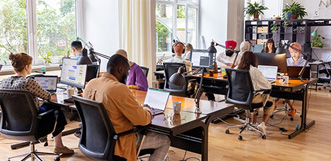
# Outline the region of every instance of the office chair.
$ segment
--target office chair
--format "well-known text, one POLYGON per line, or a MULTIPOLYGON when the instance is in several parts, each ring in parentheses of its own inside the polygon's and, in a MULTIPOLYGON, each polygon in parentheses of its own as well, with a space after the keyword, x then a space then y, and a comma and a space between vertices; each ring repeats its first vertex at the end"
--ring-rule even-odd
POLYGON ((179 86, 173 85, 173 84, 169 82, 170 77, 175 73, 178 72, 179 67, 183 67, 182 66, 185 68, 185 72, 186 72, 186 68, 185 64, 181 63, 163 63, 165 79, 164 88, 164 90, 169 91, 171 95, 181 96, 186 97, 188 96, 187 89, 187 83, 183 86, 179 86))
MULTIPOLYGON (((45 117, 50 117, 53 115, 55 118, 55 124, 53 130, 54 132, 57 121, 57 110, 51 110, 38 114, 33 98, 30 92, 24 90, 20 90, 0 89, 0 103, 2 111, 1 117, 0 132, 6 137, 10 139, 29 141, 31 151, 27 153, 14 156, 8 157, 8 160, 22 156, 26 156, 21 160, 25 160, 30 157, 34 160, 34 158, 41 161, 41 159, 38 154, 58 155, 57 154, 51 153, 37 152, 34 144, 46 139, 45 147, 48 145, 47 140, 47 136, 38 136, 38 127, 41 120, 45 117)), ((54 160, 56 161, 60 160, 59 156, 56 156, 54 160)))
MULTIPOLYGON (((133 133, 138 131, 138 127, 121 133, 116 133, 107 113, 102 103, 91 100, 81 97, 77 96, 73 96, 74 101, 79 115, 81 119, 82 123, 81 135, 79 145, 78 145, 81 152, 85 155, 94 160, 113 161, 126 161, 126 159, 114 155, 114 152, 116 141, 122 136, 133 133)), ((149 149, 143 152, 151 153, 154 151, 149 149)), ((139 152, 138 150, 138 154, 142 154, 139 152)), ((141 144, 143 144, 143 140, 141 144)))
POLYGON ((228 78, 228 92, 226 96, 226 102, 234 104, 237 108, 244 109, 246 113, 246 119, 244 120, 238 120, 242 122, 242 124, 238 125, 230 126, 226 129, 225 133, 228 134, 230 133, 229 128, 236 127, 240 127, 241 131, 239 133, 238 140, 242 140, 243 139, 241 135, 241 134, 244 130, 249 128, 254 130, 262 135, 262 139, 266 139, 266 135, 262 134, 264 133, 258 129, 250 123, 250 113, 254 111, 254 109, 263 107, 265 106, 267 101, 263 102, 265 103, 252 104, 252 100, 253 100, 255 94, 259 92, 262 92, 270 94, 271 90, 269 89, 263 89, 256 91, 254 90, 251 78, 249 73, 250 72, 245 70, 231 69, 226 69, 226 71, 228 78))
MULTIPOLYGON (((329 82, 324 84, 323 87, 325 90, 327 86, 328 88, 329 86, 329 92, 331 92, 331 60, 330 62, 326 62, 322 64, 324 67, 325 68, 318 71, 320 74, 326 74, 326 77, 329 77, 329 82)), ((321 88, 318 89, 321 90, 321 88)))
POLYGON ((141 68, 146 77, 147 78, 149 70, 149 68, 141 66, 141 68))

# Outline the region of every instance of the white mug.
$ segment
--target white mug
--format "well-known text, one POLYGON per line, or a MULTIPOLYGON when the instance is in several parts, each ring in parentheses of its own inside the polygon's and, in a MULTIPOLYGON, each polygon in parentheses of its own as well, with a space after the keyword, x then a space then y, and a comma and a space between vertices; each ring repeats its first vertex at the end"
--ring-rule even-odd
POLYGON ((68 98, 72 98, 73 94, 74 96, 75 89, 73 88, 68 88, 67 90, 67 94, 68 98))
POLYGON ((283 76, 283 82, 286 84, 290 83, 289 82, 289 76, 283 76))
POLYGON ((181 108, 181 102, 173 102, 173 108, 174 114, 180 114, 181 108))

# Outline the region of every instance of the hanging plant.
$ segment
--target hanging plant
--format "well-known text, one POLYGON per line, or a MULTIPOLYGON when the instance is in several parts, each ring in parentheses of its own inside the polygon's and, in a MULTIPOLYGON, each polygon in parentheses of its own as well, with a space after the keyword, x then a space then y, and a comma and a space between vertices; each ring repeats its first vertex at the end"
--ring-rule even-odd
POLYGON ((322 40, 326 38, 320 35, 316 35, 318 36, 313 37, 311 44, 311 46, 316 47, 323 48, 323 44, 322 40))

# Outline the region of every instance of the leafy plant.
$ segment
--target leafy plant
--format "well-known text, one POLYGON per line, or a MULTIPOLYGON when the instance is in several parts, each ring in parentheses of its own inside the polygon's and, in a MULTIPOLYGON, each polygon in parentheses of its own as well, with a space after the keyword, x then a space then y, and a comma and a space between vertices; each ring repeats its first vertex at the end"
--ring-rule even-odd
POLYGON ((323 47, 322 39, 324 39, 326 38, 320 35, 318 35, 316 36, 312 39, 311 45, 314 47, 324 48, 323 47))
POLYGON ((271 27, 271 31, 272 33, 276 33, 278 30, 278 25, 275 23, 274 23, 270 25, 271 27))
POLYGON ((51 55, 49 51, 43 58, 44 59, 44 63, 47 64, 51 64, 52 62, 51 58, 52 54, 51 55))
POLYGON ((300 4, 296 2, 292 2, 292 4, 286 4, 284 9, 283 10, 283 14, 288 13, 286 12, 290 12, 292 15, 296 15, 298 17, 302 19, 304 16, 308 15, 307 12, 306 12, 304 7, 300 4))
POLYGON ((247 15, 248 14, 251 16, 255 14, 262 14, 263 16, 264 12, 263 11, 268 9, 268 8, 256 2, 252 3, 248 2, 247 4, 249 5, 245 8, 244 9, 244 13, 245 11, 247 15))

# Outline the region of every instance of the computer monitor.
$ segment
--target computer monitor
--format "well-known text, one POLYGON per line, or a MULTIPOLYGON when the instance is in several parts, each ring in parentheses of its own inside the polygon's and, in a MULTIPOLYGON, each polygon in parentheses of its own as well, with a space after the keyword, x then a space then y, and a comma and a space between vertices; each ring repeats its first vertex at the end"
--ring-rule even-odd
POLYGON ((63 60, 61 72, 61 76, 60 83, 66 84, 72 86, 80 88, 84 88, 85 86, 87 69, 87 65, 77 65, 77 60, 67 58, 63 60))
POLYGON ((191 50, 191 55, 190 60, 192 64, 193 67, 199 67, 210 68, 214 68, 215 57, 215 53, 208 53, 208 51, 206 50, 191 50))
POLYGON ((265 65, 274 66, 278 66, 278 72, 285 73, 287 73, 287 67, 286 54, 282 54, 266 53, 255 53, 257 58, 258 64, 259 65, 265 65))
POLYGON ((86 78, 86 82, 88 82, 92 79, 96 78, 98 73, 99 65, 93 64, 92 65, 88 65, 87 68, 86 78))

